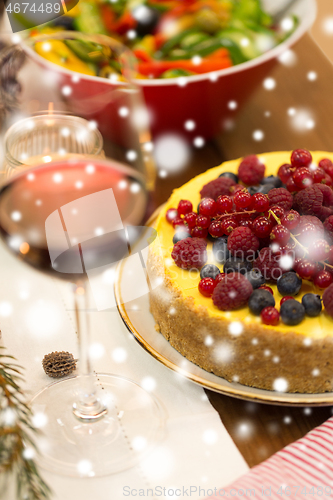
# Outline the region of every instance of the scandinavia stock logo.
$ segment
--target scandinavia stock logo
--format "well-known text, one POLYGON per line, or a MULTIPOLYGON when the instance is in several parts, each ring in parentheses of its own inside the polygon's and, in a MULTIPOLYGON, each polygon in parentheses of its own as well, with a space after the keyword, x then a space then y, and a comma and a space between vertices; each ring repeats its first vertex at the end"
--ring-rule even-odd
POLYGON ((107 189, 80 198, 64 205, 50 214, 46 220, 45 225, 46 239, 52 267, 56 272, 78 276, 87 276, 93 295, 98 310, 105 310, 116 306, 113 287, 117 265, 126 258, 126 266, 129 271, 125 278, 131 281, 131 286, 127 286, 122 298, 124 303, 148 294, 151 288, 155 288, 158 284, 153 285, 151 280, 147 281, 145 266, 148 254, 148 247, 158 235, 154 229, 144 226, 128 226, 124 227, 112 189, 107 189))
POLYGON ((5 5, 5 9, 7 13, 13 33, 27 29, 35 27, 51 21, 63 15, 65 15, 79 3, 79 0, 3 0, 5 5))

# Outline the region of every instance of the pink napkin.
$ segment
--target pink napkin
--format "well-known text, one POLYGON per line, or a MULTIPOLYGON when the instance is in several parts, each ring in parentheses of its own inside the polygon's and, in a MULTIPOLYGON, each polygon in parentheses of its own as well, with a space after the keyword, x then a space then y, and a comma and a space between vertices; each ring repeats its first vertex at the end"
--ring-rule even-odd
POLYGON ((333 417, 310 432, 304 437, 283 449, 259 465, 255 467, 232 484, 220 490, 216 490, 209 500, 221 500, 221 498, 244 498, 255 497, 263 499, 268 498, 279 500, 298 498, 304 500, 311 500, 319 498, 323 500, 333 496, 333 417))

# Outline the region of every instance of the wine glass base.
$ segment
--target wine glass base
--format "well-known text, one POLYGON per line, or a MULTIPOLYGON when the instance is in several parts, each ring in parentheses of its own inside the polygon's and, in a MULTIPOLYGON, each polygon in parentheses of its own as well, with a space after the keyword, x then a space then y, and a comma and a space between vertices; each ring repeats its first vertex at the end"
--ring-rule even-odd
POLYGON ((116 375, 96 374, 98 397, 107 409, 107 414, 102 418, 94 422, 81 421, 73 414, 73 403, 76 399, 80 386, 80 376, 74 376, 51 384, 36 395, 31 402, 36 421, 40 423, 42 433, 35 440, 40 452, 36 461, 41 467, 58 474, 75 477, 97 477, 119 472, 133 467, 155 447, 163 436, 164 422, 164 411, 157 399, 133 381, 116 375))

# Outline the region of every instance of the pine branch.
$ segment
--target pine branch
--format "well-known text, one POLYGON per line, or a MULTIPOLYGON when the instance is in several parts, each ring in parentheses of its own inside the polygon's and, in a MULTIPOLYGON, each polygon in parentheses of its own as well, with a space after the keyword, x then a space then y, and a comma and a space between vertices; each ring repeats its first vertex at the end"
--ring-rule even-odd
POLYGON ((5 487, 9 476, 14 475, 16 479, 17 491, 17 500, 49 500, 51 495, 51 491, 40 475, 36 464, 33 458, 26 452, 29 448, 37 453, 38 451, 32 437, 39 432, 32 424, 32 414, 31 410, 25 402, 24 394, 20 388, 20 383, 23 379, 22 374, 22 368, 15 363, 15 358, 2 353, 4 348, 0 346, 0 473, 4 482, 3 487, 5 487))

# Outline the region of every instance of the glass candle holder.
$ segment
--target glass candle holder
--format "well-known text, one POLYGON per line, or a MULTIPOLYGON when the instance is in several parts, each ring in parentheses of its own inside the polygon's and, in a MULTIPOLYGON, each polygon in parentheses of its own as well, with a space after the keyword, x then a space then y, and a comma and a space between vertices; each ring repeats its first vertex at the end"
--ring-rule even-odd
POLYGON ((9 128, 4 137, 5 149, 4 176, 8 178, 28 167, 39 164, 74 158, 84 159, 88 156, 103 157, 103 139, 94 122, 90 122, 82 118, 68 114, 62 114, 54 112, 50 112, 26 118, 17 122, 9 128))

